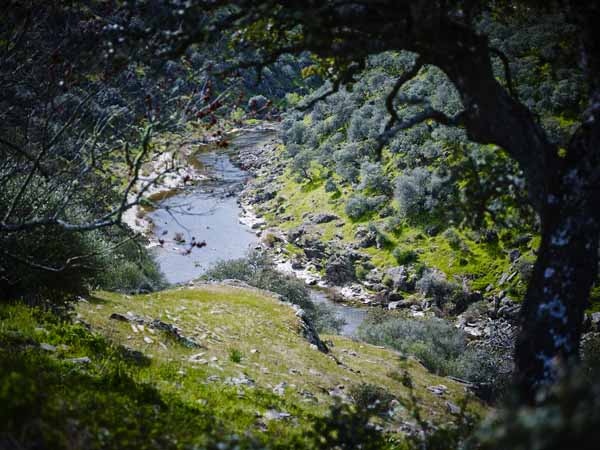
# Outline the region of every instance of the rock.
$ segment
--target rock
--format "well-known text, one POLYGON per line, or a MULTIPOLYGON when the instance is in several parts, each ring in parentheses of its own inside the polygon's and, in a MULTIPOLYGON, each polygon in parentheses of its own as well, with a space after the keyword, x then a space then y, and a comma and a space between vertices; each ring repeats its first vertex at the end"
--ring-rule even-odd
POLYGON ((293 258, 295 259, 291 260, 291 268, 294 270, 301 270, 305 268, 305 264, 303 260, 299 258, 293 258))
POLYGON ((600 312, 595 312, 591 314, 591 324, 592 330, 596 331, 600 331, 600 312))
POLYGON ((295 243, 299 240, 299 238, 306 234, 308 230, 305 224, 303 224, 296 227, 289 229, 287 233, 287 238, 290 242, 295 243))
POLYGON ((190 356, 188 359, 189 362, 196 362, 205 361, 207 360, 201 358, 205 355, 205 351, 201 353, 195 354, 190 356))
POLYGON ((326 245, 321 242, 317 240, 306 240, 303 242, 299 242, 299 246, 303 248, 304 253, 309 260, 318 261, 327 257, 327 249, 326 245))
POLYGON ((328 391, 328 394, 333 397, 336 397, 346 402, 350 402, 350 398, 346 393, 343 385, 339 385, 328 391))
POLYGON ((400 301, 395 301, 388 303, 388 309, 390 310, 394 310, 399 308, 402 302, 400 301))
POLYGON ((277 395, 282 396, 285 394, 285 389, 288 387, 288 383, 284 381, 278 384, 273 388, 272 392, 277 395))
POLYGON ((220 377, 216 375, 212 375, 208 377, 207 376, 207 381, 212 382, 218 382, 220 381, 220 377))
POLYGON ((85 356, 83 357, 71 358, 65 359, 65 361, 70 363, 77 364, 89 364, 91 363, 91 359, 89 357, 85 356))
POLYGON ((341 285, 355 280, 355 273, 354 264, 347 255, 334 255, 329 258, 325 266, 325 279, 333 285, 341 285))
POLYGON ((265 412, 264 417, 267 420, 285 420, 290 418, 292 416, 289 413, 275 410, 274 409, 270 409, 265 412))
POLYGON ((509 251, 509 258, 511 262, 515 262, 519 258, 521 254, 519 250, 517 249, 513 249, 509 251))
POLYGON ((457 415, 461 413, 461 408, 459 407, 455 404, 449 401, 446 401, 445 404, 447 409, 450 414, 457 415))
POLYGON ((43 350, 45 351, 52 352, 56 352, 57 348, 56 346, 46 343, 40 343, 39 347, 43 350))
POLYGON ((152 344, 154 342, 150 337, 146 336, 143 337, 144 342, 148 344, 152 344))
POLYGON ((114 320, 126 322, 129 322, 130 319, 126 316, 122 314, 118 313, 112 313, 109 318, 109 319, 114 320))
POLYGON ((228 385, 239 386, 244 386, 253 387, 255 384, 254 380, 251 379, 244 374, 240 374, 240 376, 238 377, 230 377, 226 379, 224 383, 228 385))
POLYGON ((441 385, 431 386, 427 387, 427 389, 435 395, 442 396, 446 394, 448 390, 447 386, 440 384, 441 385))
POLYGON ((358 248, 366 248, 375 246, 377 243, 377 234, 373 231, 372 231, 365 227, 361 226, 357 230, 354 237, 358 242, 358 248))
POLYGON ((183 335, 175 325, 169 324, 158 319, 156 319, 151 322, 151 325, 155 328, 161 330, 167 333, 177 340, 181 344, 188 348, 200 348, 203 347, 192 339, 183 335))
POLYGON ((398 267, 393 267, 386 270, 385 273, 384 279, 391 288, 395 290, 399 290, 409 292, 414 291, 415 283, 411 274, 408 269, 404 266, 396 266, 398 267))
POLYGON ((310 221, 315 224, 319 224, 332 222, 332 221, 340 219, 340 217, 334 214, 328 213, 320 213, 316 214, 313 214, 309 215, 310 221))
POLYGON ((316 330, 313 325, 306 317, 305 312, 301 308, 296 305, 291 305, 296 311, 296 315, 300 321, 301 334, 314 348, 324 353, 328 353, 330 351, 325 344, 320 338, 316 330))

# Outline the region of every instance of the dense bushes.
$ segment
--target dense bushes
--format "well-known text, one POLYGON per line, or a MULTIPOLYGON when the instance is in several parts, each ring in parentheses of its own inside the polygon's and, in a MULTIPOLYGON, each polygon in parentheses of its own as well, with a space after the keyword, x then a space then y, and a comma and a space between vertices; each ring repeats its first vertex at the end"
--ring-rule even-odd
POLYGON ((237 259, 218 262, 202 276, 202 279, 211 280, 240 280, 252 286, 279 294, 284 300, 299 306, 306 312, 306 316, 315 326, 318 332, 339 332, 344 323, 338 319, 333 311, 325 305, 317 305, 311 300, 309 291, 303 281, 295 277, 281 273, 275 267, 273 263, 265 253, 257 251, 250 251, 246 257, 237 259))
POLYGON ((466 339, 463 333, 444 320, 438 319, 431 319, 423 320, 394 317, 378 318, 371 316, 360 326, 358 336, 367 342, 377 345, 384 345, 402 352, 416 356, 430 370, 438 374, 446 375, 452 372, 452 363, 466 350, 466 339))
POLYGON ((600 385, 597 379, 590 383, 581 373, 573 373, 565 377, 544 394, 540 393, 535 406, 520 405, 515 401, 509 402, 489 417, 473 438, 473 448, 484 450, 502 450, 506 449, 523 450, 555 450, 572 449, 591 450, 597 448, 600 437, 600 385))
POLYGON ((377 211, 388 199, 384 196, 367 197, 361 194, 356 194, 351 197, 348 200, 345 207, 345 213, 353 220, 358 220, 367 216, 377 211))
POLYGON ((359 328, 358 337, 371 344, 389 347, 408 355, 412 355, 419 359, 423 365, 431 371, 440 375, 452 375, 471 382, 477 386, 477 392, 487 400, 495 400, 501 396, 506 389, 512 373, 512 364, 509 355, 469 345, 465 333, 445 320, 435 318, 417 319, 404 317, 400 315, 371 312, 367 318, 359 328))

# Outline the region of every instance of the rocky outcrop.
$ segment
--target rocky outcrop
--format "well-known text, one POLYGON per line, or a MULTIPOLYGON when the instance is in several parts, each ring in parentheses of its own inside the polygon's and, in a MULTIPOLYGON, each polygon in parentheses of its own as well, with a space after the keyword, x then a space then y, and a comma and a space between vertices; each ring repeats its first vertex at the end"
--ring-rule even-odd
POLYGON ((333 254, 327 261, 325 267, 325 279, 330 283, 337 285, 343 285, 356 279, 354 265, 352 260, 348 255, 342 254, 333 254))
POLYGON ((308 319, 303 309, 296 305, 292 305, 300 322, 300 330, 302 335, 310 344, 315 346, 315 348, 324 353, 329 353, 329 349, 325 344, 320 338, 316 330, 313 325, 308 319))

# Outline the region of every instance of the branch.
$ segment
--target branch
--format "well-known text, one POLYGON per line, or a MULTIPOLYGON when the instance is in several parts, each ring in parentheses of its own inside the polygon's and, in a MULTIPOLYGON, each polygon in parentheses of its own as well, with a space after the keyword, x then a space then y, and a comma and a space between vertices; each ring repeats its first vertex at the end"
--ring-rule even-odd
POLYGON ((507 86, 510 93, 515 99, 519 99, 518 95, 514 88, 508 57, 500 50, 490 46, 489 51, 500 59, 503 65, 504 69, 507 86))
POLYGON ((338 92, 341 84, 340 80, 336 80, 333 84, 332 89, 302 105, 298 105, 295 109, 302 112, 312 108, 315 104, 319 102, 324 100, 334 94, 338 92))
POLYGON ((375 149, 377 160, 381 159, 381 153, 383 148, 396 133, 402 130, 410 128, 427 120, 433 120, 443 125, 450 126, 458 126, 462 124, 464 112, 462 112, 453 117, 450 117, 440 111, 436 110, 430 106, 427 106, 423 111, 406 120, 402 121, 395 126, 386 129, 377 139, 378 144, 375 149))
POLYGON ((415 77, 423 66, 424 64, 419 55, 415 61, 413 67, 397 79, 392 89, 387 96, 385 102, 386 108, 390 116, 390 118, 385 127, 385 131, 390 130, 394 123, 400 121, 393 104, 395 98, 402 86, 415 77))

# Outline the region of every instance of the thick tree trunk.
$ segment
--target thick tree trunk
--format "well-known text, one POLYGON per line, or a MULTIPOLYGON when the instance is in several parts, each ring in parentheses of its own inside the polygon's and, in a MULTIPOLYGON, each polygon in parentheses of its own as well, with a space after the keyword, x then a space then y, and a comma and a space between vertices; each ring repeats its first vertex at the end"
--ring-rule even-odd
POLYGON ((493 78, 485 43, 479 47, 478 55, 469 57, 480 59, 481 64, 468 66, 458 59, 445 61, 448 74, 460 92, 465 108, 465 125, 470 138, 480 143, 494 143, 504 148, 519 162, 527 180, 531 200, 540 216, 542 227, 542 240, 533 274, 523 304, 521 318, 521 332, 516 345, 516 378, 524 401, 531 402, 539 388, 555 381, 562 367, 568 369, 578 358, 584 312, 588 302, 590 290, 597 274, 598 244, 600 235, 600 94, 592 95, 591 107, 584 115, 583 124, 573 137, 564 158, 559 157, 558 148, 548 142, 544 132, 528 110, 504 90, 493 78))
POLYGON ((589 293, 598 271, 598 251, 600 235, 600 186, 598 186, 600 166, 599 149, 600 143, 598 125, 593 121, 583 125, 574 137, 568 149, 566 159, 557 161, 560 166, 548 172, 546 187, 547 196, 540 214, 542 226, 542 239, 532 278, 521 310, 521 332, 517 340, 515 356, 517 381, 522 399, 532 403, 539 388, 554 382, 563 370, 569 370, 579 358, 579 347, 585 308, 588 304, 589 293))
POLYGON ((598 222, 592 218, 592 208, 600 205, 591 205, 587 199, 569 204, 549 205, 542 214, 542 240, 534 270, 521 311, 521 331, 516 344, 516 361, 518 386, 523 400, 531 402, 539 388, 555 381, 561 370, 567 369, 578 360, 583 318, 591 287, 596 277, 598 244, 600 233, 598 222))

